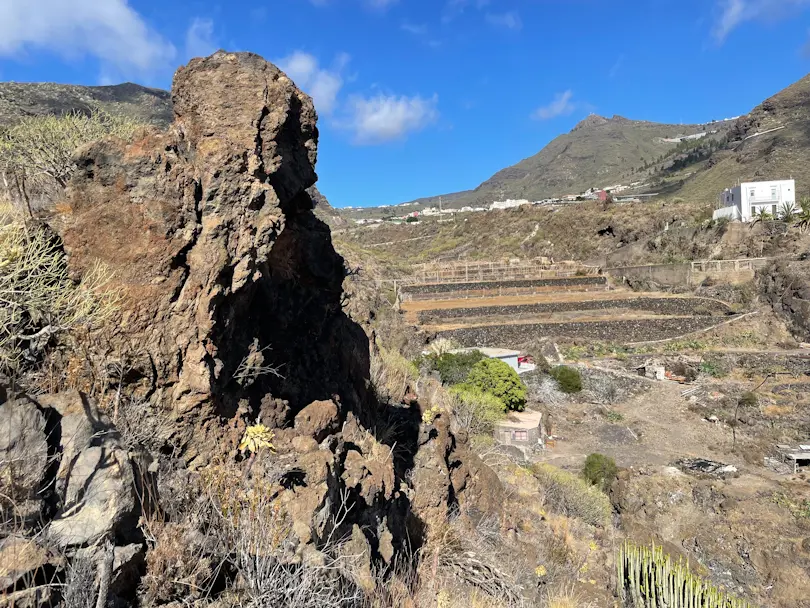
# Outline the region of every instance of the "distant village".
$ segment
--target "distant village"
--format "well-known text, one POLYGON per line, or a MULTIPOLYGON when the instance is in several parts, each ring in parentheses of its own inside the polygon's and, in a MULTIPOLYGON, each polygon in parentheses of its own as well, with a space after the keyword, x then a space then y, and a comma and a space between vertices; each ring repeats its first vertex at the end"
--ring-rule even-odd
MULTIPOLYGON (((488 206, 465 206, 457 208, 430 207, 384 218, 363 218, 354 220, 356 224, 370 224, 416 222, 422 217, 440 216, 451 216, 459 213, 482 212, 506 209, 529 205, 552 205, 574 204, 591 201, 612 201, 618 203, 640 202, 657 195, 659 193, 631 194, 619 194, 645 187, 645 183, 639 181, 626 185, 619 184, 602 188, 591 188, 579 194, 571 194, 556 198, 550 198, 534 201, 523 199, 508 199, 501 201, 494 201, 488 206)), ((400 204, 392 208, 398 210, 405 207, 420 205, 416 202, 400 204)))

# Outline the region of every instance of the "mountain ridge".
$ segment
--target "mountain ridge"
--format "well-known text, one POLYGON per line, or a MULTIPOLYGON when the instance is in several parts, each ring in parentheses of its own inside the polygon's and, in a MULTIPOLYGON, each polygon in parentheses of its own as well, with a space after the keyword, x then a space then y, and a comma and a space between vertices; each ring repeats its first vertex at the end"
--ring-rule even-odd
MULTIPOLYGON (((535 154, 497 172, 474 189, 439 195, 454 207, 488 205, 495 200, 514 199, 537 200, 580 193, 590 188, 608 187, 625 182, 647 164, 670 152, 676 145, 662 141, 668 138, 679 138, 715 130, 724 131, 732 126, 726 121, 687 125, 659 123, 645 120, 636 120, 617 115, 608 118, 593 113, 575 125, 570 131, 555 138, 535 154)), ((439 196, 431 196, 407 202, 432 206, 437 204, 439 196)))

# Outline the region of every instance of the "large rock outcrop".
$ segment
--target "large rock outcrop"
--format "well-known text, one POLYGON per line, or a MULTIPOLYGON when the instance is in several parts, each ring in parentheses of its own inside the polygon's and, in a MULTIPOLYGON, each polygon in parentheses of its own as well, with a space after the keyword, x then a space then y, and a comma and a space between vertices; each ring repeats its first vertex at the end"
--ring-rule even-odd
MULTIPOLYGON (((396 549, 418 547, 425 525, 458 508, 470 514, 497 507, 497 484, 441 418, 438 425, 422 425, 420 404, 379 404, 369 378, 369 341, 364 331, 343 312, 344 263, 332 246, 329 228, 314 215, 309 188, 314 184, 318 134, 312 101, 275 67, 254 54, 219 52, 177 70, 173 90, 175 120, 167 132, 149 131, 131 144, 111 139, 94 143, 77 153, 78 170, 51 222, 63 239, 72 272, 79 274, 101 262, 113 275, 110 287, 122 295, 116 318, 87 340, 97 368, 115 377, 113 402, 121 394, 167 416, 174 454, 196 469, 214 461, 235 463, 237 444, 247 424, 257 419, 274 431, 274 454, 243 467, 243 475, 263 476, 273 486, 264 497, 278 502, 290 516, 301 555, 328 542, 335 520, 340 521, 339 537, 349 536, 371 558, 390 562, 396 549)), ((81 526, 85 539, 59 536, 59 521, 73 512, 61 514, 51 527, 63 544, 93 543, 101 531, 81 526)), ((108 506, 109 528, 114 528, 131 505, 121 501, 108 506)), ((74 386, 82 363, 68 360, 74 386)), ((125 465, 115 479, 110 484, 125 479, 125 465)))
POLYGON ((283 410, 282 419, 289 420, 310 402, 339 396, 341 405, 367 415, 368 343, 364 333, 344 315, 341 307, 343 260, 332 248, 328 227, 314 216, 312 199, 306 191, 316 181, 317 127, 313 103, 280 70, 254 54, 219 52, 205 59, 195 59, 177 71, 172 92, 175 120, 166 133, 149 132, 130 145, 106 139, 79 152, 78 169, 54 223, 62 236, 73 271, 81 272, 101 261, 114 275, 114 288, 120 289, 123 298, 115 332, 102 338, 111 346, 110 359, 124 362, 129 387, 138 386, 138 397, 171 409, 177 419, 205 421, 216 416, 232 417, 241 403, 255 414, 268 394, 286 401, 265 406, 283 410))

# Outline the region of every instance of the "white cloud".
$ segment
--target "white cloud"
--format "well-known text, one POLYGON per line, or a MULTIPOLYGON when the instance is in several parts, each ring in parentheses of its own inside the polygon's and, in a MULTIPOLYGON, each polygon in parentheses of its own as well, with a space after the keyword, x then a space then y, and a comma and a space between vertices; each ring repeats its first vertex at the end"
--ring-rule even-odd
POLYGON ((487 21, 492 25, 513 30, 519 30, 523 27, 522 21, 517 11, 510 11, 502 14, 492 13, 488 13, 486 16, 487 21))
POLYGON ((303 90, 312 97, 317 110, 324 114, 330 114, 335 108, 338 95, 344 84, 342 72, 350 60, 349 55, 345 54, 338 55, 331 69, 321 68, 317 59, 312 55, 302 51, 296 51, 291 55, 276 62, 279 67, 303 90))
POLYGON ((447 23, 452 21, 463 14, 468 7, 473 7, 479 10, 489 5, 491 0, 447 0, 442 13, 442 22, 447 23))
POLYGON ((348 117, 338 125, 353 132, 355 143, 367 145, 383 143, 405 137, 409 133, 419 131, 435 121, 438 117, 438 97, 424 98, 418 96, 412 97, 380 94, 375 97, 369 98, 354 96, 349 99, 347 105, 348 117))
POLYGON ((546 120, 561 116, 566 116, 571 114, 575 110, 576 106, 572 101, 573 93, 570 89, 564 92, 556 94, 554 100, 547 105, 536 109, 531 116, 534 120, 546 120))
POLYGON ((763 20, 776 21, 786 16, 792 11, 799 10, 803 7, 810 6, 810 0, 718 0, 717 6, 720 15, 714 27, 713 34, 718 43, 724 42, 728 35, 741 24, 748 21, 759 21, 763 20))
MULTIPOLYGON (((399 2, 399 0, 362 0, 363 3, 369 8, 377 10, 384 10, 399 2)), ((326 6, 332 3, 332 0, 309 0, 312 5, 320 7, 322 6, 326 6)))
POLYGON ((394 4, 398 3, 398 0, 365 0, 367 5, 372 8, 382 10, 386 9, 394 4))
POLYGON ((147 25, 141 16, 124 0, 40 0, 34 1, 0 0, 0 56, 14 57, 32 50, 51 51, 71 59, 79 59, 87 56, 96 57, 101 63, 103 73, 115 72, 124 75, 135 74, 143 77, 157 70, 171 67, 176 55, 176 48, 147 25))
POLYGON ((188 58, 207 56, 211 54, 217 50, 217 45, 214 39, 214 22, 210 19, 195 18, 187 30, 185 52, 188 58))
POLYGON ((423 44, 431 48, 438 48, 442 46, 441 40, 430 36, 430 29, 427 24, 417 24, 405 21, 401 24, 400 29, 414 36, 423 44))
POLYGON ((423 24, 414 24, 409 22, 405 22, 401 25, 401 29, 404 31, 417 36, 421 36, 427 34, 428 30, 427 25, 423 24))

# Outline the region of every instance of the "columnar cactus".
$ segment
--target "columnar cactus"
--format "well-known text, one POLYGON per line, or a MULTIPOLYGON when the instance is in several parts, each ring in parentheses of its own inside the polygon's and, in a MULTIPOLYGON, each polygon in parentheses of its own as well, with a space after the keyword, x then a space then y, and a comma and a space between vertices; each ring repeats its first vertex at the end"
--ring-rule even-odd
POLYGON ((623 605, 634 608, 755 608, 748 601, 728 595, 709 582, 691 573, 688 564, 681 558, 675 563, 670 556, 665 555, 661 547, 642 547, 626 542, 618 551, 616 562, 617 574, 617 593, 623 605))

